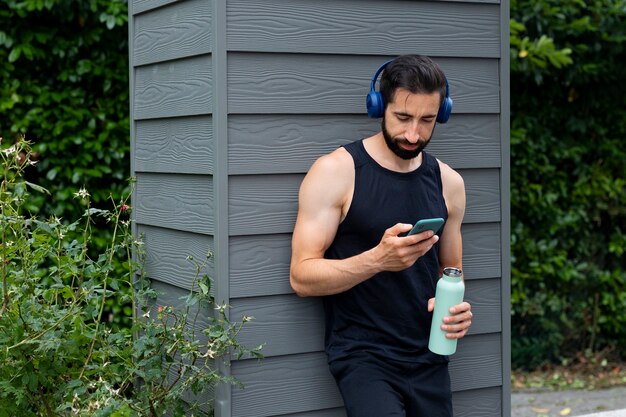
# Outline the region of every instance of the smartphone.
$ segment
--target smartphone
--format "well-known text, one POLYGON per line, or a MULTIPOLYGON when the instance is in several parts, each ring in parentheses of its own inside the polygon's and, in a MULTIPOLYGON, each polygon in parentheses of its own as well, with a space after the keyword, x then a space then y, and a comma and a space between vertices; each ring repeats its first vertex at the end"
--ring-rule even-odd
POLYGON ((431 218, 429 219, 424 219, 420 220, 414 225, 412 229, 407 235, 411 235, 423 232, 427 230, 431 230, 436 234, 444 223, 444 218, 431 218))

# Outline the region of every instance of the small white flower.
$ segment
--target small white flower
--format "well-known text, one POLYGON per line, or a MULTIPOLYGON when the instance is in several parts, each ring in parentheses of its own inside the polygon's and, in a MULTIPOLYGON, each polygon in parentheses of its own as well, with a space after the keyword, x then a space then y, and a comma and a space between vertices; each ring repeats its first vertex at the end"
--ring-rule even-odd
POLYGON ((75 198, 76 197, 83 198, 83 199, 89 197, 90 195, 83 186, 77 193, 74 193, 75 198))
POLYGON ((221 312, 222 313, 224 313, 228 306, 226 303, 222 303, 224 304, 217 304, 215 308, 215 310, 217 310, 221 312))
POLYGON ((242 320, 243 320, 244 323, 249 322, 255 319, 253 316, 244 315, 242 320))
POLYGON ((145 318, 150 318, 150 311, 148 311, 141 316, 145 318))
POLYGON ((12 154, 17 152, 17 146, 15 145, 12 146, 6 149, 2 150, 3 153, 8 156, 12 154))
POLYGON ((213 359, 217 353, 216 351, 212 349, 208 349, 206 353, 200 356, 204 358, 206 357, 210 357, 209 358, 213 359))

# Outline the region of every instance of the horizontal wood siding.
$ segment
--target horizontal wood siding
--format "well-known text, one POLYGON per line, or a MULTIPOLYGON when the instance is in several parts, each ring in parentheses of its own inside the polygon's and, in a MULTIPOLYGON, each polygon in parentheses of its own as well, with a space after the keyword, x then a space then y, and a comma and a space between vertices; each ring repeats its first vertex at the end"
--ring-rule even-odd
MULTIPOLYGON (((229 171, 230 175, 254 174, 305 173, 317 158, 334 150, 339 146, 370 136, 380 130, 380 120, 372 119, 362 115, 234 115, 229 118, 229 171)), ((499 119, 497 115, 461 115, 455 115, 453 122, 437 126, 427 150, 456 169, 473 168, 498 168, 501 163, 500 150, 499 119)))
MULTIPOLYGON (((255 175, 253 176, 235 176, 230 179, 229 201, 231 209, 229 215, 231 228, 230 232, 232 236, 241 235, 280 233, 288 233, 292 231, 296 219, 298 202, 298 191, 303 175, 255 175)), ((467 200, 466 223, 500 221, 499 174, 498 170, 487 169, 485 170, 460 170, 466 185, 467 200)), ((407 219, 406 223, 413 223, 419 219, 407 219)))
POLYGON ((444 51, 447 56, 495 58, 499 56, 499 7, 495 5, 458 4, 452 7, 448 4, 436 2, 421 2, 417 8, 414 3, 403 1, 370 1, 292 0, 288 2, 277 0, 251 2, 247 0, 228 0, 227 48, 231 51, 248 51, 310 53, 363 54, 381 55, 391 50, 398 54, 419 52, 429 55, 439 55, 444 51))
POLYGON ((176 2, 181 0, 130 0, 131 5, 130 9, 133 15, 137 15, 144 12, 152 10, 162 6, 176 2))
MULTIPOLYGON (((230 113, 274 114, 329 114, 340 113, 365 114, 365 98, 369 90, 369 82, 373 73, 388 57, 348 56, 245 53, 228 53, 228 108, 230 113)), ((500 110, 498 73, 498 60, 469 58, 460 59, 450 58, 437 58, 449 81, 451 95, 454 99, 453 115, 465 113, 486 113, 497 114, 500 110)))
MULTIPOLYGON (((233 388, 233 415, 240 417, 262 417, 340 407, 342 401, 328 368, 325 354, 321 352, 268 358, 261 361, 251 360, 239 361, 232 364, 234 374, 244 385, 244 390, 233 388)), ((454 391, 472 390, 502 385, 501 365, 500 334, 485 334, 470 336, 460 342, 457 353, 451 358, 450 369, 452 386, 454 391)))
POLYGON ((210 53, 212 44, 210 24, 212 20, 211 11, 211 2, 207 0, 188 0, 175 3, 167 7, 160 8, 152 13, 148 13, 137 16, 134 23, 133 43, 134 62, 135 66, 196 55, 210 53))
MULTIPOLYGON (((455 417, 501 417, 501 397, 502 395, 500 387, 493 387, 477 390, 471 390, 455 392, 452 399, 455 417)), ((331 409, 318 410, 299 413, 281 414, 280 417, 347 417, 344 408, 333 408, 331 409)))
POLYGON ((212 113, 212 73, 211 56, 200 56, 139 67, 135 70, 134 116, 135 120, 206 114, 212 113))
POLYGON ((194 116, 192 117, 168 118, 136 121, 135 129, 134 152, 135 172, 175 173, 194 174, 213 174, 214 162, 214 148, 212 122, 211 116, 194 116))
POLYGON ((135 209, 136 221, 140 224, 149 225, 204 234, 212 234, 214 229, 213 196, 213 182, 211 176, 189 175, 175 175, 138 173, 135 194, 136 198, 135 209))
MULTIPOLYGON (((272 235, 238 236, 230 239, 230 289, 232 298, 262 296, 276 294, 288 294, 292 292, 289 282, 289 266, 291 255, 291 234, 278 234, 272 235)), ((499 223, 464 224, 462 229, 463 237, 464 271, 467 280, 490 278, 496 278, 501 276, 500 235, 499 223)))
MULTIPOLYGON (((209 236, 189 233, 177 230, 172 230, 144 225, 138 225, 138 236, 144 243, 146 253, 145 272, 149 278, 178 287, 185 291, 191 289, 196 277, 196 263, 202 264, 213 251, 213 238, 209 236), (187 259, 192 256, 193 261, 187 259)), ((206 274, 210 277, 214 277, 214 259, 210 257, 205 267, 199 273, 206 274)))
MULTIPOLYGON (((286 295, 239 299, 231 300, 233 317, 241 317, 245 314, 256 318, 242 332, 239 338, 244 345, 253 346, 265 343, 263 351, 266 357, 299 353, 315 352, 323 350, 324 329, 322 300, 316 297, 310 298, 300 298, 295 295, 286 295)), ((499 302, 500 298, 500 280, 496 279, 467 281, 466 299, 473 305, 474 323, 469 334, 473 335, 478 334, 493 333, 501 331, 501 326, 499 302)))

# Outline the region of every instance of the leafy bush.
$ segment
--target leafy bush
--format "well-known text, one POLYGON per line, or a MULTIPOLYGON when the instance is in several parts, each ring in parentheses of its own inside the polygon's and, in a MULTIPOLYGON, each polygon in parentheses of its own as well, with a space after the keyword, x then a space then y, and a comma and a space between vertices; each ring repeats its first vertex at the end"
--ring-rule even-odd
POLYGON ((32 153, 28 143, 20 141, 9 147, 0 147, 2 165, 0 191, 0 341, 0 416, 160 416, 167 412, 171 415, 207 415, 211 407, 211 399, 205 395, 220 383, 237 383, 217 373, 215 362, 232 353, 260 357, 258 349, 250 350, 240 345, 236 338, 244 323, 252 318, 244 316, 240 323, 229 322, 226 305, 216 305, 211 293, 209 277, 203 274, 207 260, 199 262, 191 259, 196 272, 193 288, 179 306, 159 306, 155 304, 155 295, 142 271, 143 245, 134 239, 130 231, 128 196, 112 202, 115 209, 108 211, 92 207, 89 194, 84 188, 74 193, 85 209, 82 219, 65 225, 55 217, 45 220, 27 216, 25 208, 32 196, 28 190, 45 190, 22 179, 22 174, 31 161, 32 153), (134 312, 129 329, 111 327, 104 315, 106 300, 124 293, 134 312), (91 224, 95 217, 105 218, 110 226, 111 241, 105 251, 92 259, 89 254, 93 238, 91 224), (208 325, 201 333, 195 328, 199 314, 208 318, 208 325), (126 267, 124 275, 116 275, 114 260, 126 267), (204 397, 189 397, 189 393, 205 393, 204 397))
POLYGON ((40 163, 26 174, 37 183, 49 190, 51 195, 33 195, 26 204, 31 212, 67 218, 76 218, 81 211, 73 202, 71 190, 82 187, 92 190, 92 200, 97 204, 105 203, 111 195, 120 197, 126 187, 129 174, 129 122, 127 5, 125 0, 6 0, 0 10, 0 137, 19 139, 23 134, 35 143, 33 156, 40 163))
POLYGON ((623 352, 626 348, 626 263, 623 258, 626 247, 626 157, 626 108, 622 89, 626 34, 626 1, 599 0, 595 2, 543 0, 518 0, 511 3, 511 101, 512 121, 511 144, 513 366, 534 367, 545 361, 557 361, 574 353, 610 348, 623 352))
MULTIPOLYGON (((72 191, 82 187, 89 189, 94 204, 105 204, 112 195, 116 200, 128 191, 129 163, 129 118, 127 0, 5 0, 0 11, 0 136, 8 140, 18 140, 23 134, 35 143, 32 157, 40 162, 25 172, 26 177, 51 192, 32 195, 25 203, 29 212, 47 217, 54 214, 64 222, 81 216, 82 209, 73 198, 72 191)), ((130 306, 112 297, 105 308, 118 325, 127 326, 130 306)), ((96 217, 92 226, 100 231, 94 234, 92 245, 94 251, 103 251, 110 239, 104 220, 96 217)))

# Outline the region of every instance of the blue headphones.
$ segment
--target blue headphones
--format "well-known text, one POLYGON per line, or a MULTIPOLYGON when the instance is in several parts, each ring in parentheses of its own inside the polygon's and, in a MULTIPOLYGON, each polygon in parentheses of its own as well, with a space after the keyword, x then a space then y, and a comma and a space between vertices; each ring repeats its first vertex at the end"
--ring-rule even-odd
MULTIPOLYGON (((375 90, 375 84, 378 77, 384 69, 391 61, 387 61, 377 70, 372 79, 371 84, 370 91, 367 96, 366 103, 368 116, 374 118, 379 118, 383 116, 385 107, 383 98, 381 93, 375 90)), ((453 101, 449 94, 449 86, 446 78, 446 93, 438 112, 436 120, 439 123, 446 123, 450 116, 452 109, 453 101)))

